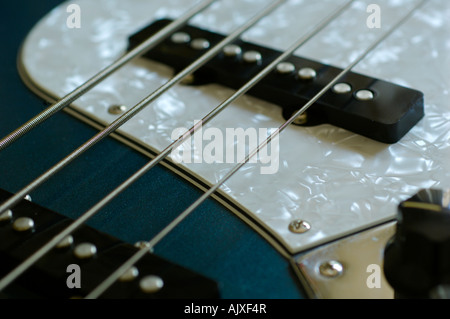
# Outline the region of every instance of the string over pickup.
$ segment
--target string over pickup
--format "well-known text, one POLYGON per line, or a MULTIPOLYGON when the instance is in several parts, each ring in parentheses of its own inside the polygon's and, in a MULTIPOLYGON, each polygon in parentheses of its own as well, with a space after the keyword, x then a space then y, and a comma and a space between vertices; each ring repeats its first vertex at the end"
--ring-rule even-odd
MULTIPOLYGON (((424 95, 419 91, 353 72, 349 72, 330 90, 325 94, 309 109, 307 114, 298 119, 294 124, 304 126, 313 126, 328 123, 384 143, 396 143, 424 117, 424 95)), ((288 119, 337 76, 342 69, 297 56, 291 56, 248 92, 248 94, 280 106, 285 119, 288 119)), ((282 52, 240 40, 233 44, 228 46, 217 56, 193 75, 190 84, 195 85, 215 83, 236 89, 241 87, 279 56, 282 52)), ((202 55, 204 51, 220 42, 226 36, 187 25, 145 55, 143 57, 171 66, 177 71, 183 69, 202 55)), ((128 38, 130 50, 167 25, 172 21, 164 19, 157 21, 128 38)))
MULTIPOLYGON (((84 297, 94 289, 114 271, 133 255, 140 247, 122 241, 87 225, 83 225, 54 248, 0 294, 0 298, 15 298, 20 295, 29 298, 61 298, 84 297), (78 267, 79 280, 78 285, 75 275, 75 267, 78 267)), ((216 282, 188 269, 173 263, 154 254, 148 253, 100 297, 107 299, 153 299, 218 298, 220 294, 216 282)), ((0 276, 7 274, 71 224, 73 220, 29 201, 23 200, 12 210, 0 215, 0 276)), ((0 189, 0 201, 4 201, 13 194, 0 189)))

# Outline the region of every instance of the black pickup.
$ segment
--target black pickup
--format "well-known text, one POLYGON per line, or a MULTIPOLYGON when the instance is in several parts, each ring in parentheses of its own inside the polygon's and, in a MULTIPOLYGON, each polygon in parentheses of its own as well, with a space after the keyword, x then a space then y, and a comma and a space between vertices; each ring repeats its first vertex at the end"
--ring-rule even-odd
MULTIPOLYGON (((0 294, 0 298, 63 298, 84 297, 95 288, 138 250, 134 245, 125 243, 113 237, 98 231, 88 226, 82 226, 72 234, 74 242, 65 248, 54 248, 0 294), (81 259, 74 254, 74 249, 81 243, 93 243, 98 250, 92 258, 81 259), (68 287, 67 280, 73 271, 68 271, 68 265, 78 265, 80 269, 81 287, 68 287)), ((148 298, 152 299, 173 298, 181 299, 212 298, 218 298, 219 294, 216 282, 148 252, 136 265, 138 272, 137 277, 129 281, 118 281, 107 290, 101 297, 114 299, 125 298, 148 298), (142 289, 140 283, 142 279, 149 277, 161 279, 163 284, 161 289, 152 291, 142 289)), ((4 276, 70 224, 72 220, 27 200, 23 200, 13 209, 11 218, 0 218, 0 277, 4 276), (29 230, 18 231, 16 223, 18 218, 31 218, 34 222, 34 227, 29 230)), ((0 189, 0 202, 6 201, 12 194, 0 189)))
MULTIPOLYGON (((335 90, 330 90, 317 101, 308 111, 306 119, 300 125, 311 126, 328 123, 384 143, 396 143, 424 117, 424 96, 421 92, 360 74, 350 72, 339 81, 350 85, 350 91, 338 94, 335 90), (360 90, 369 91, 373 96, 370 100, 358 98, 360 90)), ((247 93, 251 95, 278 105, 282 108, 284 118, 288 119, 343 70, 338 68, 300 57, 292 56, 285 61, 295 65, 295 71, 282 74, 275 70, 247 93), (317 73, 313 79, 305 80, 298 76, 298 71, 303 68, 311 68, 317 73)), ((278 57, 281 52, 237 39, 234 44, 241 48, 242 54, 232 58, 222 52, 194 74, 194 84, 217 83, 237 90, 262 69, 278 57), (250 51, 258 51, 262 58, 259 63, 249 63, 243 60, 243 54, 250 51)), ((171 66, 177 71, 183 69, 203 54, 204 50, 192 47, 192 41, 196 39, 206 39, 212 47, 225 38, 225 36, 188 25, 178 31, 189 35, 190 40, 185 42, 172 41, 171 37, 147 53, 143 57, 171 66)), ((172 21, 165 19, 157 21, 133 35, 129 39, 129 50, 135 47, 167 25, 172 21)))

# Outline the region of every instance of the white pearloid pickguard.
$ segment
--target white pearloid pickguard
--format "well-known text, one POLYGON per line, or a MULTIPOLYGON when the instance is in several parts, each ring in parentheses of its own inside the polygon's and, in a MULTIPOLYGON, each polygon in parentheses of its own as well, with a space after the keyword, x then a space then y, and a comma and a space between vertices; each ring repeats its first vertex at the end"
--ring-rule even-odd
MULTIPOLYGON (((307 128, 290 127, 280 135, 279 171, 273 175, 260 175, 260 164, 248 164, 222 187, 223 192, 242 207, 265 229, 281 241, 289 252, 296 253, 394 218, 398 203, 424 188, 450 188, 450 110, 449 99, 450 77, 450 2, 446 0, 431 0, 404 25, 353 70, 425 92, 426 117, 399 142, 393 145, 382 144, 330 125, 307 128), (311 230, 303 234, 292 234, 288 228, 289 222, 301 218, 311 224, 311 230)), ((64 3, 50 13, 34 28, 25 41, 20 59, 29 84, 43 95, 55 98, 65 95, 124 53, 129 36, 159 18, 176 18, 197 2, 186 0, 81 0, 75 2, 81 8, 81 28, 68 28, 66 22, 70 14, 66 10, 70 2, 64 3)), ((170 144, 173 130, 179 127, 189 127, 232 94, 233 90, 213 84, 198 87, 177 85, 122 127, 120 132, 153 150, 161 150, 170 144)), ((381 10, 381 29, 371 29, 366 26, 368 4, 373 3, 369 0, 356 2, 343 15, 299 50, 295 54, 343 68, 405 14, 415 3, 410 0, 377 0, 381 10)), ((169 79, 172 73, 169 67, 150 61, 138 60, 126 66, 74 103, 74 108, 105 124, 115 119, 107 110, 112 105, 134 105, 169 79)), ((286 49, 310 28, 345 2, 332 0, 291 0, 243 35, 244 39, 281 50, 286 49)), ((284 123, 280 107, 245 95, 206 126, 222 128, 275 128, 284 123)), ((270 1, 264 0, 221 0, 194 18, 192 24, 227 35, 247 20, 270 1)), ((195 175, 212 185, 232 168, 234 164, 181 164, 195 175)))

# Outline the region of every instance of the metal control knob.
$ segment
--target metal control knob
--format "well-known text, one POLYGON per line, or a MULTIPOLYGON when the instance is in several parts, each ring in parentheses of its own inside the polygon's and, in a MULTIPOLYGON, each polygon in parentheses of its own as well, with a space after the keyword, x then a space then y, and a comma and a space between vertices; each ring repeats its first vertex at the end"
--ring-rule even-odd
POLYGON ((386 278, 395 291, 395 298, 432 298, 437 288, 450 284, 450 191, 434 190, 422 190, 418 194, 399 204, 397 229, 396 233, 386 246, 384 254, 384 270, 386 278))

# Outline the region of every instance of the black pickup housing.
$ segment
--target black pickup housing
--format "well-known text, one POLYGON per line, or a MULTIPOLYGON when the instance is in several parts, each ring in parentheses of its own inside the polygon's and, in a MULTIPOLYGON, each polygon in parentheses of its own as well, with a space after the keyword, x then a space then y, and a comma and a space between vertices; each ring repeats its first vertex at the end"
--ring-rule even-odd
MULTIPOLYGON (((311 126, 328 123, 340 127, 383 143, 396 143, 424 117, 424 95, 419 91, 353 72, 349 72, 339 80, 351 85, 352 91, 345 94, 337 94, 331 89, 325 94, 308 110, 306 126, 311 126), (374 99, 367 101, 358 100, 355 96, 356 92, 363 89, 373 91, 374 99)), ((297 56, 290 56, 286 61, 294 64, 297 71, 301 68, 307 67, 315 69, 318 76, 313 80, 300 80, 295 72, 287 75, 274 71, 250 90, 248 94, 280 106, 285 119, 289 118, 338 75, 342 69, 297 56)), ((241 57, 229 58, 222 53, 218 55, 194 74, 194 84, 217 83, 237 90, 283 52, 240 40, 234 42, 241 47, 243 52, 253 50, 260 52, 263 58, 260 64, 245 63, 241 57)), ((174 43, 170 37, 144 55, 144 57, 170 66, 178 72, 203 55, 204 51, 191 48, 189 43, 174 43)), ((170 23, 169 18, 156 21, 129 38, 129 51, 170 23)), ((223 40, 226 36, 192 26, 186 25, 178 31, 190 34, 191 39, 204 38, 213 46, 223 40)))
MULTIPOLYGON (((84 297, 101 283, 123 263, 129 259, 139 249, 131 245, 88 226, 84 224, 73 233, 74 243, 69 247, 60 249, 54 248, 2 292, 0 298, 63 298, 84 297), (80 259, 74 256, 74 248, 77 244, 85 242, 92 243, 97 247, 97 253, 94 257, 87 259, 80 259), (73 263, 81 267, 81 288, 69 288, 66 282, 71 273, 67 271, 67 267, 73 263)), ((100 298, 107 299, 179 299, 216 298, 220 297, 217 282, 148 252, 136 265, 139 271, 139 276, 133 280, 124 282, 118 281, 109 288, 100 298), (154 293, 145 293, 140 289, 139 280, 148 275, 156 275, 163 279, 164 285, 162 289, 154 293)), ((0 278, 8 273, 69 225, 72 220, 57 213, 24 199, 12 209, 13 215, 12 220, 0 222, 0 278), (13 222, 21 217, 28 217, 34 220, 35 226, 32 231, 18 232, 13 227, 13 222)), ((0 189, 0 201, 3 202, 13 195, 0 189)))

